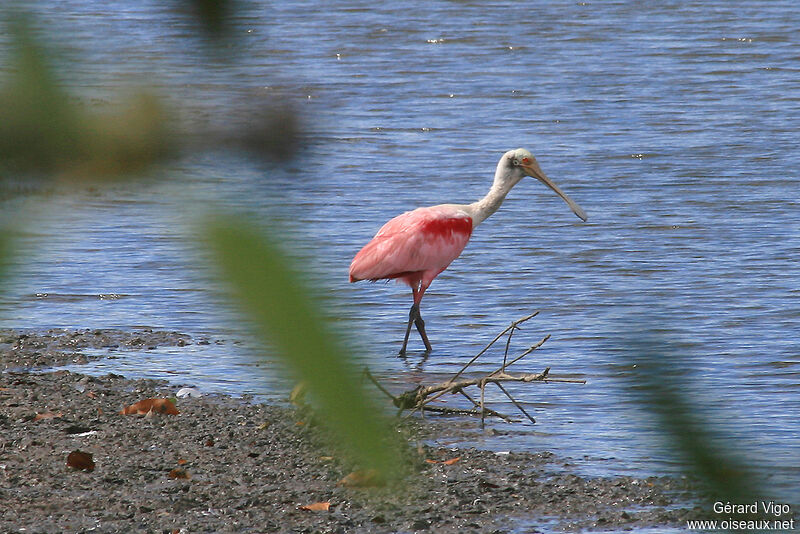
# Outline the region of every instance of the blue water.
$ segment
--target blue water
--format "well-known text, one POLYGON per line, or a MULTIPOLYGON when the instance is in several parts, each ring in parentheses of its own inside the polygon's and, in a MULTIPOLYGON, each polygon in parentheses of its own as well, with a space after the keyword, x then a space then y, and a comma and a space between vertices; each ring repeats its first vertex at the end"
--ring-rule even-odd
MULTIPOLYGON (((189 382, 211 391, 284 395, 272 363, 256 367, 246 338, 191 238, 204 212, 221 209, 246 211, 281 236, 317 286, 317 293, 360 359, 402 391, 454 371, 511 321, 538 309, 542 312, 515 335, 517 352, 549 332, 553 336, 521 370, 538 371, 549 365, 555 375, 587 379, 587 384, 533 385, 513 390, 537 418, 537 424, 496 425, 513 432, 495 437, 476 432, 469 443, 496 449, 554 450, 593 474, 669 472, 678 461, 656 450, 657 430, 626 392, 631 338, 662 344, 688 368, 687 379, 730 445, 759 466, 777 500, 800 491, 800 343, 800 216, 797 127, 800 122, 800 10, 795 2, 539 3, 533 6, 464 2, 358 3, 339 9, 304 2, 248 3, 234 26, 242 44, 222 56, 205 53, 186 15, 152 1, 97 3, 71 0, 52 11, 46 2, 31 2, 41 32, 58 47, 62 81, 94 107, 113 102, 121 89, 144 85, 164 96, 191 125, 237 123, 248 116, 248 99, 284 97, 299 111, 308 141, 289 165, 266 165, 216 149, 192 154, 160 171, 160 181, 144 188, 124 185, 5 202, 2 216, 24 221, 23 255, 8 293, 0 301, 4 326, 32 328, 168 328, 221 341, 189 349, 122 353, 91 368, 189 382), (389 217, 421 205, 477 200, 487 191, 499 155, 519 145, 532 150, 546 173, 590 214, 584 224, 551 192, 532 179, 517 185, 500 211, 479 228, 462 256, 432 284, 422 306, 435 352, 423 362, 418 338, 407 361, 397 357, 410 298, 408 288, 393 284, 347 284, 349 259, 389 217)), ((493 393, 498 409, 514 410, 493 393)))

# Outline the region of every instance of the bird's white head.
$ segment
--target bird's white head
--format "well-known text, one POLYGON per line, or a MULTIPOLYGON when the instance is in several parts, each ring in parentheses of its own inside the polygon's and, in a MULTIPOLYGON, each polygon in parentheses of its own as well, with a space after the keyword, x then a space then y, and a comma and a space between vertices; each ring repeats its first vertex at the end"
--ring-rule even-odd
POLYGON ((584 221, 588 220, 584 210, 579 206, 570 198, 544 174, 534 156, 529 150, 523 148, 519 148, 505 153, 498 164, 495 180, 500 182, 509 187, 512 187, 526 176, 534 177, 546 185, 562 198, 570 207, 575 214, 584 221))

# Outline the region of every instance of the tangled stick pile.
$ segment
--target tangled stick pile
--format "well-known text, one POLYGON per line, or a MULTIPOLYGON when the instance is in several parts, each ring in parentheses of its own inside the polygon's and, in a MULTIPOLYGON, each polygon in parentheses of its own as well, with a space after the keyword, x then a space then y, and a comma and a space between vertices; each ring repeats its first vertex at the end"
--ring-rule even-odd
POLYGON ((508 355, 512 336, 515 331, 520 329, 520 325, 538 315, 538 311, 511 323, 447 381, 429 386, 420 386, 396 396, 392 394, 365 368, 365 374, 381 391, 389 397, 401 413, 405 410, 410 410, 410 415, 419 411, 452 414, 480 415, 482 427, 486 415, 498 417, 508 422, 514 421, 511 417, 486 407, 485 390, 487 385, 492 384, 498 387, 527 419, 534 423, 534 419, 502 384, 508 382, 554 382, 585 383, 586 380, 550 377, 550 366, 539 373, 509 373, 507 369, 540 347, 550 338, 549 334, 517 356, 510 360, 508 355), (494 371, 468 379, 459 377, 473 365, 500 339, 507 334, 507 338, 502 365, 494 371), (472 405, 471 409, 432 406, 428 405, 446 394, 459 394, 467 399, 472 405), (480 390, 480 401, 476 400, 464 390, 474 386, 480 390))

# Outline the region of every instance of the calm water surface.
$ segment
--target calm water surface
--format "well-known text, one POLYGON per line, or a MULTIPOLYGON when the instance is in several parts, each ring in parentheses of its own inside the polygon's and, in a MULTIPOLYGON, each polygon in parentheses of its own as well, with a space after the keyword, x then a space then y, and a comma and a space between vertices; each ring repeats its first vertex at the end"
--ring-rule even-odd
POLYGON ((281 234, 319 286, 319 295, 363 361, 402 390, 454 371, 511 321, 538 309, 542 313, 515 336, 517 352, 549 332, 553 337, 523 369, 586 379, 589 383, 539 385, 514 389, 537 417, 537 425, 496 426, 512 433, 487 438, 476 432, 473 444, 498 449, 554 450, 595 474, 666 471, 676 462, 653 450, 655 427, 625 394, 630 340, 658 340, 689 369, 687 377, 732 445, 758 463, 776 497, 796 503, 800 484, 800 269, 800 148, 800 7, 794 2, 537 3, 536 7, 465 2, 357 3, 335 10, 301 2, 249 3, 235 22, 243 45, 221 57, 202 53, 186 15, 153 1, 98 3, 72 0, 53 10, 47 2, 32 2, 38 25, 70 66, 60 72, 65 82, 92 104, 113 100, 116 88, 146 84, 167 97, 193 123, 235 124, 249 113, 236 106, 254 97, 288 96, 302 114, 311 140, 288 167, 271 168, 222 152, 197 153, 164 169, 162 183, 5 202, 2 217, 27 213, 19 275, 1 302, 4 326, 34 328, 164 327, 223 341, 188 349, 122 353, 91 368, 193 383, 210 391, 283 395, 271 365, 255 367, 243 333, 187 235, 208 208, 236 209, 252 214, 281 234), (487 191, 499 155, 520 145, 533 150, 544 170, 590 214, 582 224, 554 194, 532 179, 517 186, 499 212, 478 229, 466 251, 431 287, 422 306, 435 352, 426 362, 417 351, 403 361, 396 356, 410 299, 408 288, 393 284, 347 284, 349 259, 389 217, 420 205, 474 201, 487 191))

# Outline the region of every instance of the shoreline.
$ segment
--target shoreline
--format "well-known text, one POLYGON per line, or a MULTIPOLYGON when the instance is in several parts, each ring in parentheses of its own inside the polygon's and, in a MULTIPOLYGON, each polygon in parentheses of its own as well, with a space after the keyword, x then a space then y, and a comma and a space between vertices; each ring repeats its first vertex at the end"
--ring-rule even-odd
MULTIPOLYGON (((387 487, 349 487, 339 484, 354 468, 336 457, 323 431, 301 410, 218 395, 178 398, 178 414, 120 415, 121 408, 149 397, 173 397, 179 388, 159 380, 131 380, 116 374, 94 377, 64 370, 44 373, 27 370, 0 373, 0 491, 5 505, 0 513, 0 531, 54 532, 92 530, 100 532, 147 531, 170 532, 511 532, 517 528, 550 530, 598 530, 680 526, 700 513, 687 502, 692 498, 686 481, 672 477, 584 477, 571 472, 564 461, 550 452, 501 454, 472 448, 455 449, 424 444, 435 440, 436 425, 414 420, 397 426, 410 445, 401 461, 407 473, 403 482, 387 487), (67 455, 76 450, 91 453, 96 467, 90 472, 66 467, 67 455), (329 511, 308 511, 300 507, 328 502, 329 511)), ((36 332, 0 331, 0 362, 5 367, 37 367, 40 361, 73 363, 83 347, 131 347, 192 344, 191 338, 181 333, 144 330, 134 332, 85 330, 36 332)))

